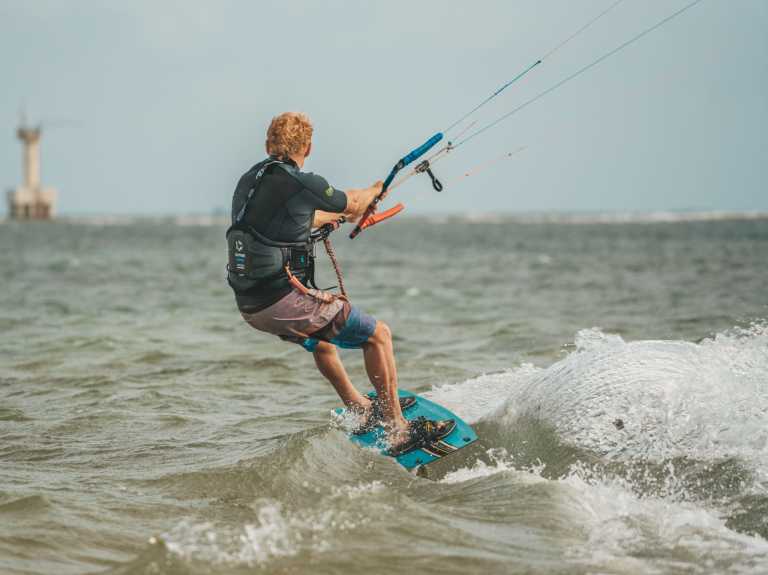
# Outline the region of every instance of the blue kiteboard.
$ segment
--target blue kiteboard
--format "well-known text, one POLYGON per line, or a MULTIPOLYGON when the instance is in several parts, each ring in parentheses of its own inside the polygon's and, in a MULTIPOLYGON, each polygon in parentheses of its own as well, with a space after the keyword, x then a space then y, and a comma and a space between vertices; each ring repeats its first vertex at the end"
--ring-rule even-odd
MULTIPOLYGON (((404 411, 403 415, 409 420, 422 416, 434 420, 453 419, 457 422, 454 430, 447 436, 440 440, 402 454, 394 458, 400 465, 409 470, 416 470, 421 467, 451 454, 470 445, 478 439, 477 435, 470 425, 465 422, 446 408, 413 393, 403 390, 399 390, 399 397, 416 396, 416 404, 404 411)), ((349 434, 351 441, 363 447, 376 449, 385 456, 387 449, 384 431, 380 425, 367 433, 359 435, 349 434)), ((344 408, 336 408, 336 414, 344 415, 344 408)), ((370 393, 368 397, 375 398, 376 393, 370 393)))

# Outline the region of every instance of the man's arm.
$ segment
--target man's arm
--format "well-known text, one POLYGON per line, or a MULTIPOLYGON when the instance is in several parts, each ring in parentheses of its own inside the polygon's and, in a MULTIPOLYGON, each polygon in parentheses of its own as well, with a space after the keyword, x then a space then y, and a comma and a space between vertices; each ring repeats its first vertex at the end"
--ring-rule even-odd
POLYGON ((313 219, 313 227, 319 227, 325 224, 338 220, 342 215, 350 222, 356 222, 363 214, 368 206, 380 192, 384 182, 378 181, 368 188, 347 190, 345 193, 347 200, 347 205, 345 210, 340 214, 316 210, 313 219))
POLYGON ((347 207, 344 214, 348 221, 355 222, 361 218, 366 209, 374 199, 381 191, 383 185, 383 181, 377 181, 371 187, 360 189, 353 189, 346 192, 347 196, 347 207))

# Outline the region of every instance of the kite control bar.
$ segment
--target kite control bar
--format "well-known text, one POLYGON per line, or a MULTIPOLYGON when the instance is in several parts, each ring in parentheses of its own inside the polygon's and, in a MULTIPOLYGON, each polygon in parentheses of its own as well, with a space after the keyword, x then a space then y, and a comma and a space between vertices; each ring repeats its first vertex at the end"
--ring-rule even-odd
POLYGON ((354 230, 350 233, 349 238, 354 239, 364 229, 395 215, 404 209, 403 204, 398 204, 385 212, 376 215, 375 212, 378 206, 398 172, 423 155, 434 146, 443 139, 443 133, 437 133, 420 146, 409 153, 398 161, 392 169, 383 184, 381 192, 376 196, 367 208, 354 230))
POLYGON ((314 230, 310 234, 310 241, 314 242, 323 241, 327 239, 331 233, 340 228, 341 225, 346 222, 346 218, 343 216, 336 220, 325 224, 314 230))

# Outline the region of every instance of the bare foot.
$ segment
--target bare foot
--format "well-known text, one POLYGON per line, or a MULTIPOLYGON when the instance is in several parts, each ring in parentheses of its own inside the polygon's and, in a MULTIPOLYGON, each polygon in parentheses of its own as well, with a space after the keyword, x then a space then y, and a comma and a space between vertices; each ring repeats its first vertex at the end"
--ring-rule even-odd
POLYGON ((395 447, 403 443, 409 439, 410 433, 408 423, 403 417, 402 420, 394 425, 388 426, 387 431, 387 438, 390 448, 395 447))
POLYGON ((363 402, 356 402, 347 404, 347 410, 362 419, 364 422, 371 414, 373 405, 371 400, 367 396, 363 396, 363 402))

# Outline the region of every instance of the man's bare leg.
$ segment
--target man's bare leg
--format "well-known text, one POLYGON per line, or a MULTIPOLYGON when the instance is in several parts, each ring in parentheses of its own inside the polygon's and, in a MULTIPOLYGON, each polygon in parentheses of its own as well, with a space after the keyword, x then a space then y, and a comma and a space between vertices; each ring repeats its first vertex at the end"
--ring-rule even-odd
POLYGON ((313 352, 316 365, 321 373, 332 385, 346 406, 366 413, 371 408, 371 402, 369 398, 363 395, 353 386, 333 344, 321 340, 313 352))
POLYGON ((397 389, 397 375, 392 344, 391 333, 387 325, 378 320, 374 333, 363 346, 364 360, 367 373, 380 401, 384 418, 384 423, 389 432, 389 438, 393 445, 407 438, 408 423, 403 416, 401 411, 397 389))

